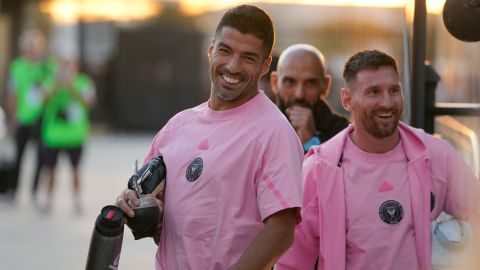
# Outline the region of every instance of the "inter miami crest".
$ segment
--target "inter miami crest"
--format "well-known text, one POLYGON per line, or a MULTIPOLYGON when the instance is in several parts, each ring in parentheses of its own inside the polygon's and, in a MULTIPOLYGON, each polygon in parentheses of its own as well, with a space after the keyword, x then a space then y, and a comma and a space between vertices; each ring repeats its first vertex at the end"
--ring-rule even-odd
POLYGON ((403 216, 403 209, 402 205, 398 202, 394 200, 388 200, 381 204, 379 211, 380 218, 386 223, 389 224, 396 224, 400 222, 402 220, 403 216))
POLYGON ((203 160, 201 157, 197 157, 191 162, 187 168, 186 173, 186 178, 187 180, 192 182, 198 179, 200 176, 202 172, 203 168, 203 160))

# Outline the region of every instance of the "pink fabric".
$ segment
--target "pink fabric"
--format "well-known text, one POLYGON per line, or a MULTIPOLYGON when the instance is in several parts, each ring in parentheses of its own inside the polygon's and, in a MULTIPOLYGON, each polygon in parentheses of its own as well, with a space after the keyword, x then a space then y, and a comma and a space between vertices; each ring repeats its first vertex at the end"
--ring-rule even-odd
MULTIPOLYGON (((346 269, 353 270, 379 269, 400 270, 419 270, 415 244, 413 221, 408 180, 406 173, 407 169, 407 160, 401 143, 388 153, 374 154, 365 152, 358 148, 348 136, 344 148, 343 165, 346 200, 346 269), (385 204, 392 204, 398 203, 398 208, 389 208, 397 213, 403 212, 402 217, 397 223, 387 223, 381 218, 380 209, 385 204), (383 188, 379 193, 379 187, 383 188)), ((383 212, 384 218, 390 218, 389 213, 383 212)))
MULTIPOLYGON (((303 166, 304 190, 304 206, 302 212, 303 222, 296 227, 294 244, 279 261, 275 269, 279 270, 290 269, 312 269, 317 256, 319 256, 319 269, 334 270, 346 269, 346 226, 345 189, 342 169, 339 165, 345 141, 353 126, 349 127, 321 146, 310 149, 303 166)), ((430 222, 439 216, 442 210, 453 216, 463 219, 467 219, 477 210, 479 203, 477 198, 479 190, 478 181, 465 163, 450 145, 444 141, 426 134, 422 131, 400 123, 399 127, 402 144, 408 160, 407 172, 410 191, 416 250, 421 269, 431 270, 430 222), (435 208, 430 212, 430 192, 435 194, 436 199, 435 208)))
POLYGON ((198 147, 199 149, 204 150, 208 150, 209 146, 208 141, 208 139, 206 139, 200 143, 198 147))
POLYGON ((379 188, 378 189, 379 192, 387 192, 393 190, 393 186, 387 181, 383 181, 379 188))
POLYGON ((293 129, 286 119, 262 92, 248 102, 236 108, 225 111, 212 111, 206 103, 180 113, 171 119, 155 138, 146 159, 162 154, 167 168, 165 202, 164 225, 156 257, 156 269, 175 270, 197 269, 201 270, 226 269, 236 262, 263 226, 263 220, 276 212, 289 208, 299 208, 301 204, 301 165, 303 158, 302 146, 293 129), (197 158, 202 158, 203 167, 197 166, 195 171, 202 171, 198 178, 192 182, 186 179, 187 169, 190 163, 197 158))

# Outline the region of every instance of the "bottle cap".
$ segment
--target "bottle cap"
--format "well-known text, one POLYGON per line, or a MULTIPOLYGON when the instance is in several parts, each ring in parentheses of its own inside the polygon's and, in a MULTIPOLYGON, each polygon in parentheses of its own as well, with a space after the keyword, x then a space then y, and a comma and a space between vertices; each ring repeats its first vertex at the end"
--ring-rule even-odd
POLYGON ((114 236, 118 235, 123 232, 124 222, 124 216, 122 211, 118 207, 111 205, 109 205, 102 208, 101 212, 96 221, 96 228, 102 235, 109 236, 114 236))

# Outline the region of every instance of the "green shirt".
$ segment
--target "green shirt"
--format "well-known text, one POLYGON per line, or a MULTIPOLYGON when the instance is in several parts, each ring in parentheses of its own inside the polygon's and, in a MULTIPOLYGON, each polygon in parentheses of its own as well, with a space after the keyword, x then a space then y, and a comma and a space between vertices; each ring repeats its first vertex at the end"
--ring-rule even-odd
POLYGON ((51 67, 49 63, 37 62, 31 62, 22 57, 19 57, 14 60, 10 66, 10 78, 11 88, 15 91, 17 103, 16 106, 16 115, 17 119, 21 125, 30 125, 35 123, 41 115, 44 101, 44 92, 41 86, 43 82, 51 73, 51 67))
MULTIPOLYGON (((77 74, 73 81, 73 90, 76 94, 75 96, 68 92, 68 90, 60 88, 55 90, 56 91, 46 105, 44 115, 42 126, 42 140, 48 147, 55 148, 71 148, 81 146, 85 141, 89 133, 89 110, 78 98, 85 100, 95 94, 94 89, 94 85, 91 79, 87 76, 83 74, 77 74)), ((47 83, 46 89, 53 89, 47 84, 54 85, 54 78, 51 78, 47 83)))

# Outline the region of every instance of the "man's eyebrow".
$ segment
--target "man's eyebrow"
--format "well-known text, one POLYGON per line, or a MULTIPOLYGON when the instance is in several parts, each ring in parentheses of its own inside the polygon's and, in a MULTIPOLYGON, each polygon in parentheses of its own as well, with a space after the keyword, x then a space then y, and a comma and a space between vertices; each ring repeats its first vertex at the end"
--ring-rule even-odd
POLYGON ((251 52, 246 52, 242 53, 242 55, 256 58, 257 59, 259 58, 259 54, 251 52))
POLYGON ((310 77, 312 78, 307 78, 306 81, 309 82, 321 82, 322 80, 321 78, 317 77, 310 77))
POLYGON ((379 88, 379 85, 372 85, 366 88, 365 89, 366 91, 375 90, 379 88))
POLYGON ((287 75, 288 76, 283 76, 282 78, 282 82, 284 80, 293 80, 294 82, 295 78, 292 77, 287 75))
MULTIPOLYGON (((261 56, 257 53, 251 52, 243 52, 242 55, 250 57, 255 57, 253 58, 259 59, 260 57, 261 56)), ((219 42, 218 45, 220 47, 227 48, 225 49, 232 50, 232 48, 230 46, 223 42, 219 42)))
POLYGON ((222 42, 219 42, 218 46, 220 47, 224 47, 231 50, 231 47, 226 44, 222 42))

